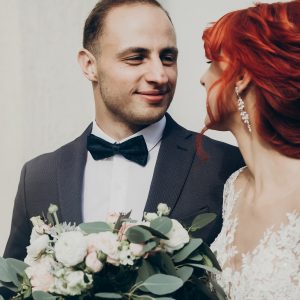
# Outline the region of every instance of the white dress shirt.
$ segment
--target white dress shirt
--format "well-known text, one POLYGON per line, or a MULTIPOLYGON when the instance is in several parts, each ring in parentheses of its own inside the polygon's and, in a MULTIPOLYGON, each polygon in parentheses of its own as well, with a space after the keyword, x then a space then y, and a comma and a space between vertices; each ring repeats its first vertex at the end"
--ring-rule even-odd
MULTIPOLYGON (((143 135, 149 152, 147 166, 142 166, 134 162, 130 161, 118 154, 108 158, 96 161, 88 151, 83 184, 83 218, 84 222, 101 221, 105 221, 108 215, 115 212, 128 212, 132 209, 131 218, 138 220, 142 219, 144 209, 147 199, 161 142, 161 138, 166 124, 166 118, 164 117, 159 121, 149 126, 129 137, 117 143, 123 142, 131 138, 139 135, 143 135)), ((95 121, 93 123, 92 134, 101 138, 111 143, 117 142, 107 135, 100 129, 95 121)))

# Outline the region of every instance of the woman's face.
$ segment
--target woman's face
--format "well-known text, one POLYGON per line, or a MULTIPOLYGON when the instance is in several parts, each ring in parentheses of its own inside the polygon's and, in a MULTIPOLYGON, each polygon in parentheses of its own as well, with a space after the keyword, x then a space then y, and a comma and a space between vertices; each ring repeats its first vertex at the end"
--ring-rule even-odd
MULTIPOLYGON (((226 63, 222 62, 213 61, 209 61, 209 67, 206 71, 202 76, 200 80, 201 84, 205 87, 207 94, 206 107, 208 111, 209 108, 212 115, 213 115, 214 119, 218 120, 217 101, 217 96, 219 92, 219 85, 214 86, 212 90, 210 90, 211 86, 218 80, 220 79, 226 67, 226 63)), ((211 122, 208 112, 205 119, 205 125, 207 126, 211 122)))

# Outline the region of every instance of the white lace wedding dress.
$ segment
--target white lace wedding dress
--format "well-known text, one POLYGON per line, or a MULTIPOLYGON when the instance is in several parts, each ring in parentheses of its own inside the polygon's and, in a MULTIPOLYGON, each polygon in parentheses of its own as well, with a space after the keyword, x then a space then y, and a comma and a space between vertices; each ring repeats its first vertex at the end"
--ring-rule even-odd
POLYGON ((217 278, 218 283, 222 286, 229 299, 236 300, 294 300, 300 300, 300 215, 296 212, 291 212, 286 215, 287 219, 285 223, 280 225, 278 230, 274 230, 273 226, 267 229, 255 249, 248 253, 241 254, 242 264, 238 270, 231 268, 228 262, 238 254, 237 248, 234 244, 235 233, 238 225, 238 218, 233 215, 233 209, 241 191, 235 191, 234 184, 237 177, 242 172, 244 167, 231 175, 227 181, 224 188, 223 203, 223 226, 221 232, 211 246, 212 251, 217 252, 217 257, 223 271, 217 278))

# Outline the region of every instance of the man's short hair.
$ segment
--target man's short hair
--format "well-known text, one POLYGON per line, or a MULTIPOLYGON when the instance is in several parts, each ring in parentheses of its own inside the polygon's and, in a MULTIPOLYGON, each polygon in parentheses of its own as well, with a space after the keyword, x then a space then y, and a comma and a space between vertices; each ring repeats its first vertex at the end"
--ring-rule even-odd
POLYGON ((172 21, 168 13, 157 0, 103 0, 98 2, 90 13, 85 23, 83 35, 83 47, 88 50, 94 54, 99 53, 97 48, 96 43, 103 32, 105 20, 106 17, 113 8, 119 7, 124 5, 143 4, 155 6, 163 10, 169 19, 172 24, 172 21))

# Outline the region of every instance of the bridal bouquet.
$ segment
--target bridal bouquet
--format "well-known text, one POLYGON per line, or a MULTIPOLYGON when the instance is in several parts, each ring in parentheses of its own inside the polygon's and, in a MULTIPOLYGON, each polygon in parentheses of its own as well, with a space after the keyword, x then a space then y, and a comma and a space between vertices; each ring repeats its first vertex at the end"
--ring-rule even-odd
POLYGON ((143 221, 139 222, 130 219, 130 214, 114 214, 109 216, 107 222, 101 222, 83 223, 78 226, 65 223, 59 223, 57 215, 57 206, 50 205, 47 218, 36 217, 30 218, 33 226, 30 242, 24 262, 10 258, 5 259, 0 257, 0 285, 7 287, 15 293, 14 299, 54 300, 71 299, 142 299, 146 300, 157 299, 165 300, 178 299, 225 299, 225 295, 214 279, 213 274, 221 271, 220 267, 209 247, 199 238, 192 238, 190 234, 205 226, 214 219, 215 215, 210 213, 199 215, 187 230, 176 220, 168 217, 169 209, 165 204, 161 203, 158 207, 157 213, 145 213, 143 221))

